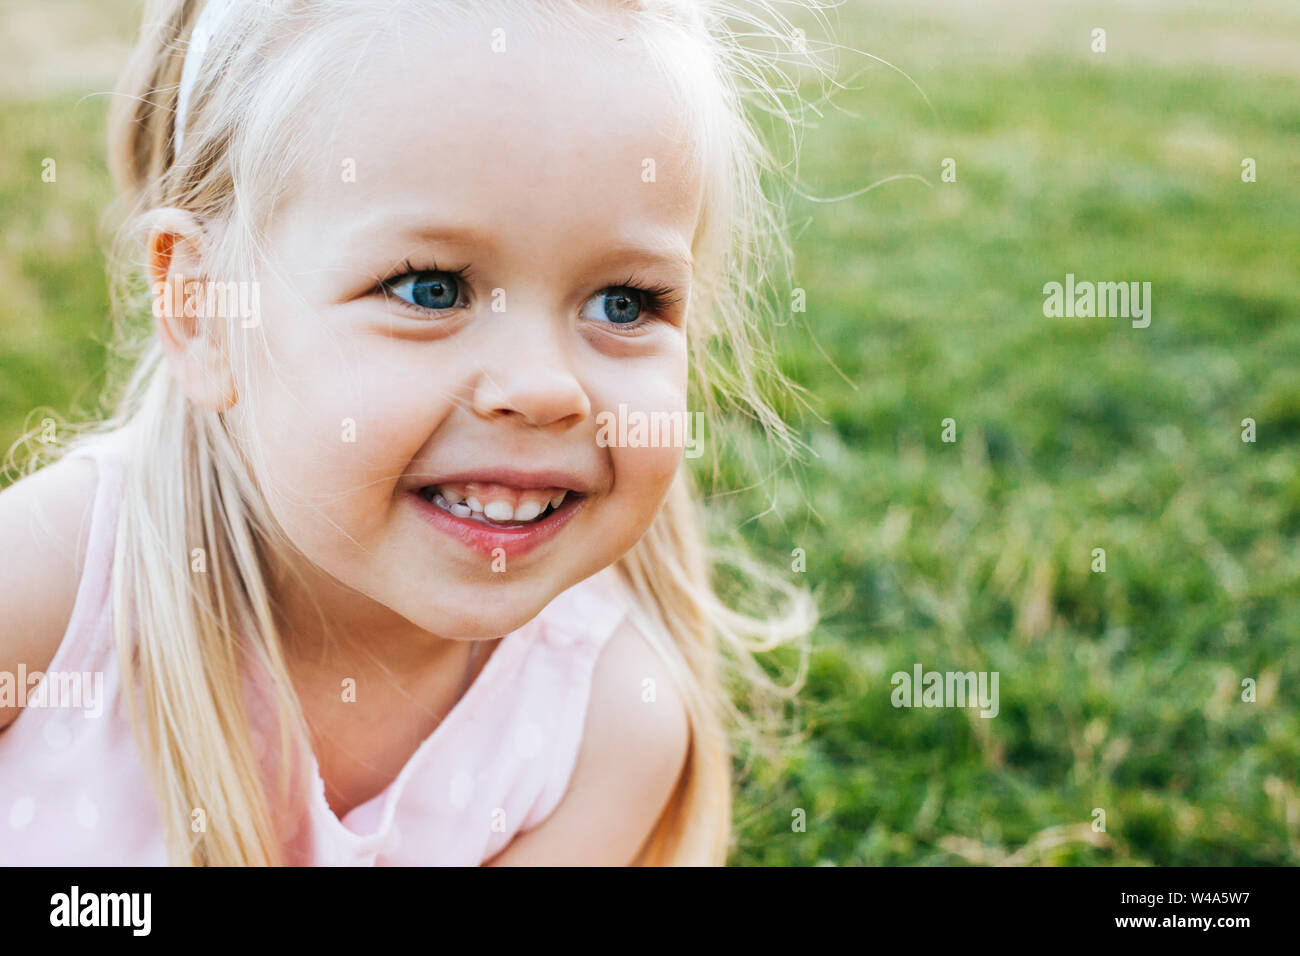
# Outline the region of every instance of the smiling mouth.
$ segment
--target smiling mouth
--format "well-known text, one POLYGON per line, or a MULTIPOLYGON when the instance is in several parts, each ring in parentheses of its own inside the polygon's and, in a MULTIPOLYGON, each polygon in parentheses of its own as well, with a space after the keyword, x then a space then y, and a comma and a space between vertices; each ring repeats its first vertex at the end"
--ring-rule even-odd
POLYGON ((522 488, 481 481, 423 486, 408 493, 417 504, 420 516, 433 527, 471 550, 496 560, 499 556, 520 557, 542 546, 558 534, 590 502, 588 493, 554 486, 522 488))
POLYGON ((496 529, 526 528, 544 521, 567 504, 585 496, 577 492, 560 488, 515 490, 498 485, 470 484, 427 485, 419 490, 420 497, 450 515, 496 529))

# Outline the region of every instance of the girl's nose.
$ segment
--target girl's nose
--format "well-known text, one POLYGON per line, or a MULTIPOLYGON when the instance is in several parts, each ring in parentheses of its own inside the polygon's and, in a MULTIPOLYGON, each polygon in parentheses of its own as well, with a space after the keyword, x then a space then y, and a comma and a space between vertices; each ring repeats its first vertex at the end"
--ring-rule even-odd
POLYGON ((543 427, 558 423, 571 426, 586 420, 591 412, 591 405, 585 390, 572 369, 569 356, 558 342, 551 341, 549 336, 529 336, 529 340, 498 344, 496 359, 483 363, 473 387, 472 408, 478 415, 491 419, 514 417, 530 425, 543 427))

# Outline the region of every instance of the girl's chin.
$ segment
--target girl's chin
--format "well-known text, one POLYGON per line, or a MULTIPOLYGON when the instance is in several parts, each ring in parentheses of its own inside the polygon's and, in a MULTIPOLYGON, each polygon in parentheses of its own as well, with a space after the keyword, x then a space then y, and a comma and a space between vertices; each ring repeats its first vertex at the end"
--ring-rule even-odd
POLYGON ((518 630, 534 618, 557 596, 570 586, 562 582, 545 583, 537 580, 524 581, 522 577, 512 582, 504 579, 507 575, 497 575, 498 580, 465 581, 439 587, 436 599, 414 607, 406 617, 422 629, 447 639, 465 640, 494 639, 518 630), (447 601, 447 594, 458 595, 455 601, 447 601))

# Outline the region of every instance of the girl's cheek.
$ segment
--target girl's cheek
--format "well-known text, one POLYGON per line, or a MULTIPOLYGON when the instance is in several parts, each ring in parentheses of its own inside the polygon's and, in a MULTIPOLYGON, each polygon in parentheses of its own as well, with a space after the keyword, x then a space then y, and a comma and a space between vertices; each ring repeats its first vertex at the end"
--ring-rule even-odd
POLYGON ((616 409, 619 404, 650 410, 684 411, 687 391, 688 364, 684 340, 665 339, 659 349, 652 354, 634 359, 604 361, 597 364, 586 374, 593 408, 616 409))
POLYGON ((418 448, 422 439, 415 433, 421 426, 409 407, 403 408, 394 394, 361 379, 358 368, 326 364, 324 356, 316 356, 315 374, 301 376, 299 367, 281 368, 278 375, 265 376, 258 382, 259 400, 255 415, 243 417, 241 423, 261 451, 269 474, 263 476, 278 500, 272 508, 295 540, 314 539, 318 545, 329 542, 327 527, 343 528, 354 537, 364 533, 367 520, 378 520, 384 511, 374 503, 391 492, 391 483, 405 471, 411 456, 402 457, 409 448, 418 448))
POLYGON ((631 501, 636 511, 653 513, 658 508, 681 464, 683 457, 683 448, 664 444, 648 447, 625 447, 616 449, 613 457, 616 489, 625 489, 632 494, 624 499, 625 503, 631 501))
POLYGON ((654 514, 678 470, 688 446, 699 439, 697 423, 687 410, 686 365, 684 351, 666 350, 649 361, 613 364, 597 379, 592 397, 597 444, 607 447, 616 488, 632 492, 622 498, 624 508, 634 509, 644 522, 643 512, 654 514))

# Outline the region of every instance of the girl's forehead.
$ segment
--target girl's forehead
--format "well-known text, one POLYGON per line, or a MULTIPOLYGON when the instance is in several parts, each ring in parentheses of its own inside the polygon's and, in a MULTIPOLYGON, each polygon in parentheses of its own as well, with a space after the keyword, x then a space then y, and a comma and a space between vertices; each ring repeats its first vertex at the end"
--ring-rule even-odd
POLYGON ((332 111, 333 147, 359 153, 409 149, 426 168, 432 158, 466 161, 475 166, 487 159, 518 168, 586 158, 616 162, 618 150, 632 148, 662 154, 670 145, 663 140, 686 121, 685 109, 636 36, 611 34, 601 42, 567 35, 557 30, 515 30, 505 34, 502 48, 494 48, 492 32, 474 23, 450 23, 438 30, 376 37, 375 43, 392 45, 392 50, 377 49, 357 77, 346 82, 332 111))
POLYGON ((444 222, 481 228, 495 226, 557 239, 597 228, 686 233, 687 247, 696 224, 702 187, 688 116, 647 52, 629 36, 597 42, 530 30, 506 31, 504 49, 493 50, 493 34, 474 23, 459 23, 438 31, 376 37, 367 69, 358 73, 334 96, 321 147, 323 176, 314 176, 289 213, 301 212, 313 235, 332 234, 375 220, 377 210, 428 210, 444 222))

